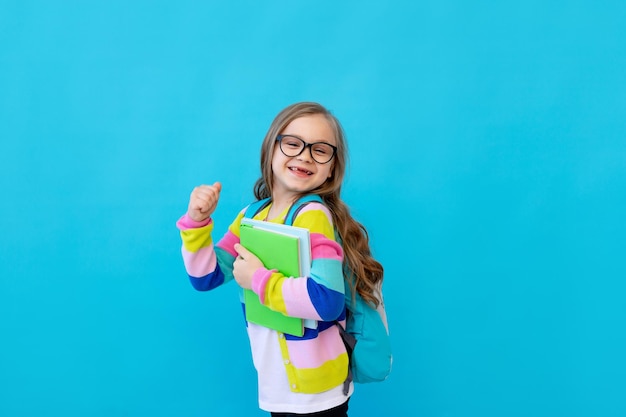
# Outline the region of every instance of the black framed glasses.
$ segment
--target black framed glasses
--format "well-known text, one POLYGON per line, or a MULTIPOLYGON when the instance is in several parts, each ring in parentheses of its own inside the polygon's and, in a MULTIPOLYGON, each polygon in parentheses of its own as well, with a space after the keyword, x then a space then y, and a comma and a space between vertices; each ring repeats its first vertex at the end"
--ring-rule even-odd
POLYGON ((336 153, 338 147, 325 142, 308 143, 296 136, 290 135, 278 135, 276 139, 279 143, 280 150, 285 156, 292 157, 299 156, 308 146, 312 158, 316 163, 325 164, 332 160, 336 153))

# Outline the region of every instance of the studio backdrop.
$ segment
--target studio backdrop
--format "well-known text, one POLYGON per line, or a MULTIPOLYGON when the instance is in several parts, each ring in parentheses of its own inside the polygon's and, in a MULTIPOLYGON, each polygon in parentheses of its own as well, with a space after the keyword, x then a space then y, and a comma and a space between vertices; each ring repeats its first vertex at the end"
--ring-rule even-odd
POLYGON ((349 408, 352 416, 497 417, 614 417, 626 415, 626 262, 626 72, 625 3, 580 1, 472 2, 455 1, 337 2, 262 1, 206 2, 124 1, 4 1, 0 10, 0 416, 66 417, 267 415, 257 409, 256 380, 235 283, 206 294, 193 291, 183 267, 176 221, 184 212, 193 186, 221 180, 224 192, 214 217, 216 238, 222 235, 239 210, 253 200, 252 187, 259 174, 259 146, 275 114, 295 101, 318 101, 330 109, 344 125, 351 159, 342 195, 356 217, 368 230, 374 255, 385 267, 385 294, 394 354, 394 371, 385 383, 357 386, 349 408))

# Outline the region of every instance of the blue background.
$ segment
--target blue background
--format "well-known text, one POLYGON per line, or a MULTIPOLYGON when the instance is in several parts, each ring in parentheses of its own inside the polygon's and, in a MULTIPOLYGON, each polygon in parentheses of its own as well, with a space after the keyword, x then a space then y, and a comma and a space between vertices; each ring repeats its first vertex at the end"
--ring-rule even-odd
POLYGON ((183 270, 175 221, 185 210, 192 186, 220 180, 225 187, 215 221, 220 235, 238 210, 252 199, 260 142, 276 112, 294 101, 315 100, 329 107, 344 124, 351 150, 351 167, 343 193, 356 218, 368 226, 374 252, 386 268, 385 291, 395 357, 393 374, 384 384, 358 386, 350 406, 353 416, 626 416, 626 268, 624 253, 626 245, 626 4, 622 1, 525 1, 316 2, 0 1, 0 416, 159 416, 266 415, 257 409, 255 377, 234 285, 207 294, 192 291, 183 270))

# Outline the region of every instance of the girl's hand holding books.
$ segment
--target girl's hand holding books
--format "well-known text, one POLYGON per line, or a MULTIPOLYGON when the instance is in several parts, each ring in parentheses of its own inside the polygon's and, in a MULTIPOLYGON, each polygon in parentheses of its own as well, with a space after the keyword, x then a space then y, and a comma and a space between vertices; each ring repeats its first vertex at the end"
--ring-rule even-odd
POLYGON ((233 275, 238 284, 245 289, 251 289, 252 278, 255 272, 260 268, 264 268, 263 263, 259 260, 260 259, 240 244, 236 244, 234 248, 238 254, 233 265, 233 275))

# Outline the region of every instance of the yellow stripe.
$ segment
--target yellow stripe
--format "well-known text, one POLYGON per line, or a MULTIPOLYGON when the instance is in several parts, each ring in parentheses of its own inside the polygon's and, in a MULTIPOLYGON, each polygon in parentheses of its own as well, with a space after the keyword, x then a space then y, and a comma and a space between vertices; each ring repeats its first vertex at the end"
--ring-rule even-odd
POLYGON ((332 222, 323 211, 319 210, 302 211, 294 221, 294 226, 307 228, 312 233, 318 233, 322 234, 329 239, 335 241, 335 234, 332 222))
POLYGON ((239 231, 241 223, 241 220, 244 216, 244 212, 240 212, 233 222, 230 225, 228 230, 233 234, 238 237, 240 236, 240 231, 239 231))
POLYGON ((297 382, 296 371, 295 367, 291 363, 288 351, 286 340, 284 334, 279 332, 278 335, 279 339, 279 343, 284 364, 291 391, 294 392, 300 392, 299 387, 297 382))
POLYGON ((348 363, 348 356, 344 353, 335 359, 326 362, 320 367, 316 368, 300 369, 296 370, 297 377, 300 382, 300 392, 309 394, 318 393, 331 389, 343 383, 347 377, 348 363))
POLYGON ((273 273, 266 283, 269 284, 265 286, 265 305, 269 306, 273 310, 275 310, 286 314, 286 306, 284 298, 282 294, 282 285, 285 279, 289 279, 278 273, 273 273))
POLYGON ((180 233, 184 248, 190 252, 195 253, 201 248, 210 246, 212 243, 211 233, 213 228, 213 222, 203 227, 199 228, 195 228, 184 230, 182 229, 180 233))
POLYGON ((310 394, 320 393, 338 386, 344 382, 347 377, 348 369, 348 355, 344 352, 335 359, 327 361, 321 367, 313 368, 299 369, 293 366, 290 360, 287 346, 285 338, 283 334, 279 332, 279 343, 284 364, 290 386, 291 392, 310 394))

